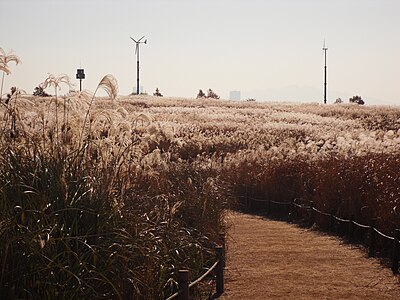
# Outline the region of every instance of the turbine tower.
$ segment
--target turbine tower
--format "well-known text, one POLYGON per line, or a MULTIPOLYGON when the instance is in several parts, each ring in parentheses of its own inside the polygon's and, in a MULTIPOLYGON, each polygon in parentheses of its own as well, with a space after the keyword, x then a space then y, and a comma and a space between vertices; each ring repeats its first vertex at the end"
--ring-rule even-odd
POLYGON ((138 40, 136 42, 136 40, 131 37, 130 37, 136 44, 135 53, 137 56, 137 95, 139 95, 139 45, 143 43, 146 44, 147 44, 147 39, 143 41, 140 41, 145 37, 143 36, 138 40))
POLYGON ((324 54, 324 58, 325 62, 324 69, 324 104, 328 103, 327 102, 327 51, 328 49, 325 44, 325 39, 324 42, 323 48, 324 54))

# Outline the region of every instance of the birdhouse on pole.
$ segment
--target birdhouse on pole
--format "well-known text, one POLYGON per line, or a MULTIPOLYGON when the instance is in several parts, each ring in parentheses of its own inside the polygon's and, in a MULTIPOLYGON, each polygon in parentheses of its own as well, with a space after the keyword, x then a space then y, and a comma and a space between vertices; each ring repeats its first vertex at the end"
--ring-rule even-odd
POLYGON ((77 69, 76 79, 79 79, 80 83, 80 91, 82 91, 82 79, 85 79, 84 69, 77 69))

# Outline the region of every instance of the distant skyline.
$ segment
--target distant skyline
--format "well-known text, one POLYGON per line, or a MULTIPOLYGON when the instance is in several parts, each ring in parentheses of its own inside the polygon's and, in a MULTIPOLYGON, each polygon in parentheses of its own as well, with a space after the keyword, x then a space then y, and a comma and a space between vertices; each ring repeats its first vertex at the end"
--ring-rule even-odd
POLYGON ((241 91, 241 99, 255 98, 259 101, 323 102, 323 43, 325 39, 328 50, 328 103, 332 103, 339 97, 346 102, 350 96, 361 95, 367 104, 382 105, 400 104, 400 0, 204 0, 200 1, 182 0, 150 0, 144 1, 114 0, 0 0, 0 46, 7 52, 11 50, 21 58, 23 64, 16 66, 10 62, 12 74, 5 78, 4 92, 8 92, 11 86, 16 86, 30 93, 49 74, 67 74, 79 90, 79 81, 75 79, 76 70, 81 67, 85 69, 86 78, 83 82, 83 88, 94 91, 101 78, 108 73, 114 75, 118 81, 120 94, 127 95, 136 88, 136 67, 135 46, 130 37, 137 38, 145 36, 148 42, 140 47, 140 85, 151 95, 157 87, 164 96, 195 98, 199 89, 205 90, 211 88, 224 99, 229 99, 229 91, 241 91))

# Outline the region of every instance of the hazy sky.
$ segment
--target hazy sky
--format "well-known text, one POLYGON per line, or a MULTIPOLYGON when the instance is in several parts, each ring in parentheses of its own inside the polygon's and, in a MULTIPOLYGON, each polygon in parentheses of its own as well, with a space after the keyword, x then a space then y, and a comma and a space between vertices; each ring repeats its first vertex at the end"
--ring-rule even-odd
POLYGON ((129 37, 138 38, 145 35, 149 43, 140 47, 141 84, 148 93, 153 93, 157 86, 165 96, 195 97, 199 89, 211 88, 223 98, 228 98, 230 90, 241 90, 242 98, 255 97, 259 100, 323 101, 323 42, 325 38, 328 49, 328 101, 332 102, 338 97, 361 95, 368 104, 400 104, 400 0, 181 0, 0 0, 0 46, 6 51, 12 50, 22 59, 22 65, 15 66, 11 63, 12 75, 6 76, 5 87, 7 92, 12 85, 30 92, 51 73, 57 75, 65 72, 75 82, 76 69, 81 65, 87 75, 82 86, 93 91, 103 75, 112 74, 117 78, 122 96, 131 93, 136 85, 136 61, 134 44, 129 37))

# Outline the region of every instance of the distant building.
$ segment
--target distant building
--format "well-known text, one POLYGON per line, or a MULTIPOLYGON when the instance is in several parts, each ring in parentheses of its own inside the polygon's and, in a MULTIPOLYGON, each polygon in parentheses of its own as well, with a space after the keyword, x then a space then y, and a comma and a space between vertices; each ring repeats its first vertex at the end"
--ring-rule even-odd
POLYGON ((230 100, 241 100, 241 92, 239 91, 230 91, 230 100))

